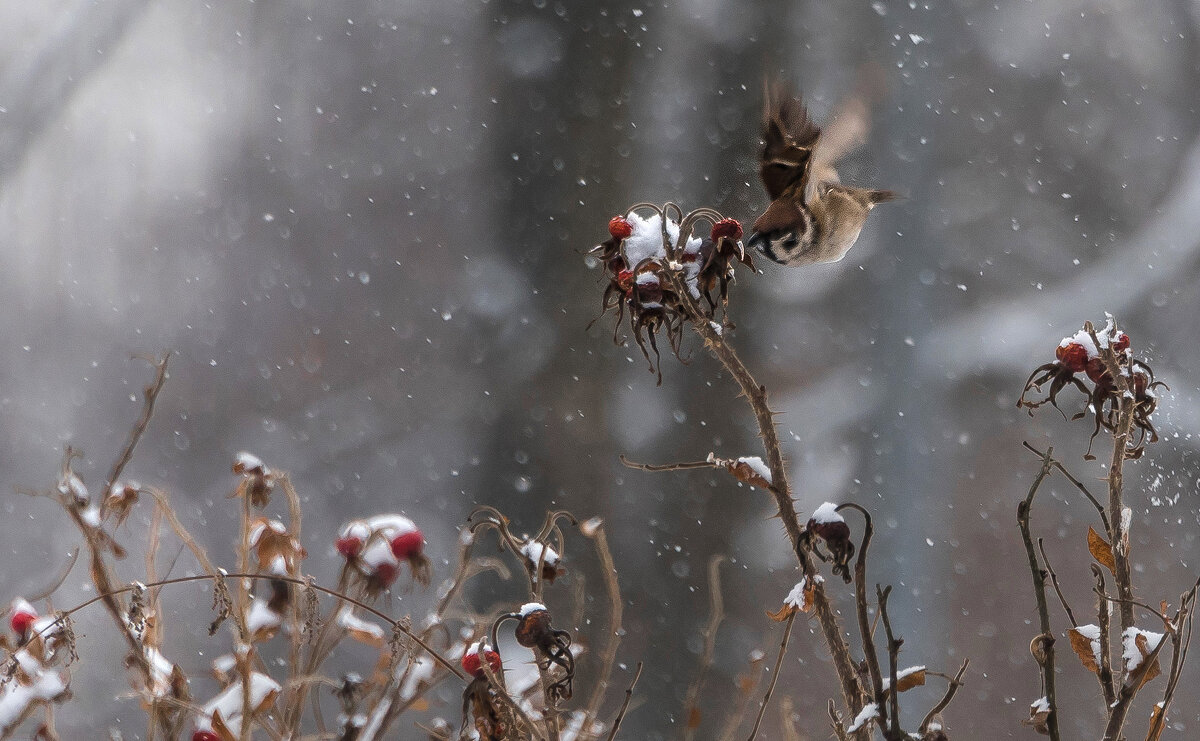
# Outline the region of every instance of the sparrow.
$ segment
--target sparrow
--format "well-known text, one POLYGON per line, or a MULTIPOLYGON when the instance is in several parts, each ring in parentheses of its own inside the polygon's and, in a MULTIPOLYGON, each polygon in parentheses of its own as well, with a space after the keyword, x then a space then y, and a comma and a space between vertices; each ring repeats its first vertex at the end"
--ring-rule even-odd
POLYGON ((893 191, 852 187, 841 184, 835 166, 838 160, 864 140, 867 132, 867 94, 861 91, 846 101, 828 131, 824 132, 811 121, 802 100, 789 94, 781 84, 765 93, 763 144, 760 157, 760 176, 771 202, 765 211, 754 223, 747 243, 775 262, 789 266, 799 266, 840 261, 855 243, 869 213, 877 204, 899 198, 893 191))

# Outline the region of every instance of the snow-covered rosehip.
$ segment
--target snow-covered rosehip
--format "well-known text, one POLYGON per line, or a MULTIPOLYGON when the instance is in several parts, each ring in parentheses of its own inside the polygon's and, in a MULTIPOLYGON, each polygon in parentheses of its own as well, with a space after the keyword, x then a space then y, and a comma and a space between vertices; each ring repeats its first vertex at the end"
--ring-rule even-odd
POLYGON ((393 553, 398 559, 409 560, 419 556, 423 553, 424 543, 424 538, 420 530, 413 530, 413 531, 400 534, 394 537, 390 542, 390 546, 393 553))
POLYGON ((212 731, 204 730, 198 730, 193 733, 190 741, 221 741, 219 736, 212 731))
POLYGON ((10 623, 10 627, 14 633, 22 638, 26 637, 33 624, 39 617, 35 609, 26 601, 21 599, 15 601, 11 609, 10 623))
POLYGON ((570 649, 572 640, 569 632, 553 628, 550 612, 543 603, 526 603, 514 616, 520 618, 515 633, 515 637, 520 645, 535 650, 542 658, 564 670, 565 675, 548 688, 549 693, 559 699, 569 699, 572 694, 572 684, 575 672, 575 659, 570 649))
POLYGON ((742 225, 737 220, 730 218, 724 218, 714 224, 711 233, 711 238, 715 241, 723 238, 727 238, 736 241, 742 240, 743 232, 742 225))
POLYGON ((336 550, 343 556, 348 559, 358 556, 362 549, 363 543, 362 539, 356 536, 350 535, 339 537, 335 542, 336 550))
POLYGON ((1064 368, 1072 373, 1076 373, 1084 371, 1088 362, 1088 353, 1085 347, 1081 344, 1077 342, 1070 342, 1060 345, 1056 350, 1056 357, 1058 361, 1064 368))
POLYGON ((388 587, 395 582, 399 572, 397 566, 387 562, 376 564, 368 578, 377 589, 381 590, 388 587))
POLYGON ((1119 332, 1116 338, 1112 342, 1113 349, 1116 353, 1120 353, 1130 348, 1131 342, 1127 334, 1123 332, 1119 332))
POLYGON ((633 234, 633 228, 631 224, 625 217, 619 216, 615 216, 609 221, 608 230, 611 236, 616 239, 627 239, 633 234))
POLYGON ((501 656, 495 651, 488 648, 483 649, 483 659, 481 660, 479 653, 479 644, 473 644, 464 655, 461 662, 462 668, 467 674, 477 678, 486 676, 481 665, 484 659, 493 673, 498 674, 502 671, 501 656))

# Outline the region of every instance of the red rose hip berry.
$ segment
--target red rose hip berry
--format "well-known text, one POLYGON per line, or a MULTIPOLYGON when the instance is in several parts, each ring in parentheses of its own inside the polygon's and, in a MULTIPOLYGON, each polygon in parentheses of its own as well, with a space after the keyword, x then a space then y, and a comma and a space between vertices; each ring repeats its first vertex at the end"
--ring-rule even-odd
POLYGON ((1074 342, 1070 342, 1065 345, 1060 345, 1056 350, 1056 357, 1060 364, 1069 371, 1073 373, 1083 372, 1086 368, 1088 363, 1088 354, 1085 348, 1080 343, 1074 342))
POLYGON ((612 237, 618 239, 627 239, 632 235, 633 229, 631 224, 628 220, 621 216, 615 216, 610 221, 608 225, 609 232, 612 237))

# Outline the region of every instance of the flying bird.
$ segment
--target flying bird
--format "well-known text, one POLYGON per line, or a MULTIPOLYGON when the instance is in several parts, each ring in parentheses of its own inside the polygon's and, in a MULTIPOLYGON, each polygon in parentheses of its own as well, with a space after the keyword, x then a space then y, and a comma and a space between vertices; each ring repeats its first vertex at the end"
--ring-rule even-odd
POLYGON ((841 184, 835 166, 838 160, 865 140, 868 127, 867 94, 861 90, 843 103, 828 130, 824 132, 812 122, 801 99, 792 95, 779 83, 766 91, 764 114, 763 146, 760 157, 760 175, 771 202, 764 213, 755 221, 748 243, 770 259, 789 267, 840 261, 855 243, 869 213, 877 204, 899 198, 893 191, 853 187, 841 184))

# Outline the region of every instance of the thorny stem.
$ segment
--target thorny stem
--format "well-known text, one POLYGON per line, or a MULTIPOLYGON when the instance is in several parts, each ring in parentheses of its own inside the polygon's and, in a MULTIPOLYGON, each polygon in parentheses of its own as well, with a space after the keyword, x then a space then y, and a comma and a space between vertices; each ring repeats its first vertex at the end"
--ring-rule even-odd
POLYGON ((1059 579, 1050 562, 1044 546, 1044 542, 1042 538, 1038 538, 1037 545, 1041 555, 1055 592, 1059 599, 1062 606, 1072 627, 1078 625, 1073 613, 1060 587, 1059 579))
POLYGON ((1134 405, 1131 400, 1121 396, 1117 427, 1114 433, 1113 451, 1108 478, 1110 527, 1109 536, 1116 566, 1114 574, 1122 628, 1124 630, 1134 626, 1133 596, 1128 549, 1129 535, 1124 515, 1123 494, 1123 465, 1126 454, 1126 447, 1134 417, 1134 405))
MULTIPOLYGON (((679 296, 689 323, 704 341, 706 347, 734 378, 754 413, 771 474, 770 491, 776 502, 777 510, 803 573, 811 579, 817 572, 802 535, 803 531, 792 500, 782 456, 782 450, 765 387, 758 383, 733 348, 709 321, 696 302, 680 271, 666 270, 664 274, 675 293, 679 296)), ((862 691, 854 662, 835 613, 821 584, 814 583, 813 605, 838 675, 845 704, 855 716, 863 708, 862 691)), ((690 235, 690 223, 695 220, 684 218, 679 234, 679 245, 685 244, 690 235)), ((668 254, 672 254, 674 247, 664 236, 668 254)), ((703 216, 719 219, 719 215, 714 212, 703 216)), ((865 729, 857 737, 864 739, 868 737, 865 729)))
POLYGON ((1099 644, 1104 649, 1100 651, 1100 662, 1098 676, 1105 702, 1105 707, 1111 707, 1115 701, 1116 692, 1111 662, 1110 635, 1110 608, 1106 591, 1106 583, 1103 569, 1099 564, 1093 563, 1091 568, 1095 581, 1094 590, 1097 596, 1097 623, 1099 630, 1099 644))
POLYGON ((1025 499, 1018 505, 1017 518, 1025 547, 1033 581, 1041 632, 1045 654, 1040 664, 1043 686, 1050 711, 1047 720, 1048 735, 1051 741, 1057 741, 1061 739, 1058 723, 1055 689, 1054 651, 1053 646, 1054 640, 1046 597, 1046 573, 1039 564, 1030 530, 1030 515, 1034 498, 1041 484, 1052 469, 1052 446, 1042 456, 1042 466, 1035 478, 1025 499))

